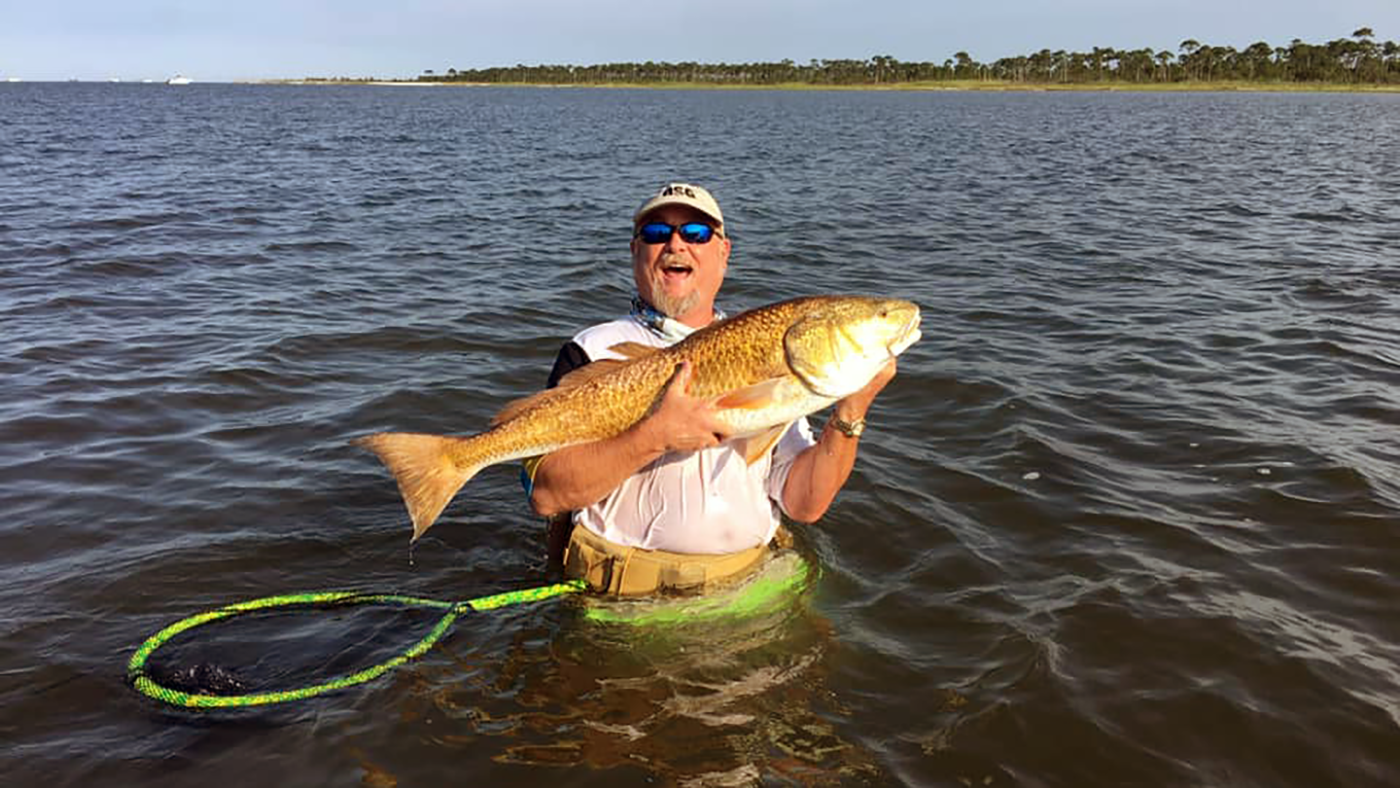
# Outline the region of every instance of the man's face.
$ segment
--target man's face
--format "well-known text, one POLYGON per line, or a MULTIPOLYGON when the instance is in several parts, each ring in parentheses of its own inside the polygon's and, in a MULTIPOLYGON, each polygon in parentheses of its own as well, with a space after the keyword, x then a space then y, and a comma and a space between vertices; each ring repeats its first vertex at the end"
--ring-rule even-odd
MULTIPOLYGON (((673 232, 667 242, 660 244, 647 244, 635 236, 631 242, 635 281, 640 295, 658 310, 683 323, 696 327, 708 324, 712 318, 714 302, 725 275, 731 246, 729 240, 716 234, 704 244, 687 244, 677 232, 673 232)), ((661 222, 675 226, 691 222, 714 223, 704 214, 686 206, 662 206, 643 217, 642 223, 661 222)))

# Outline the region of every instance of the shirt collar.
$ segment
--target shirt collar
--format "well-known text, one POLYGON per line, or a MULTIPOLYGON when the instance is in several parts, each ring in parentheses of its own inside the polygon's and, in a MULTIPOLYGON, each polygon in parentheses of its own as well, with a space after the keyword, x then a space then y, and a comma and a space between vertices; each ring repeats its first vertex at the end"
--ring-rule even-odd
MULTIPOLYGON (((697 330, 656 310, 639 295, 634 295, 631 304, 631 318, 655 334, 671 343, 677 342, 697 330)), ((714 310, 714 319, 718 322, 726 317, 725 313, 717 307, 714 310)))

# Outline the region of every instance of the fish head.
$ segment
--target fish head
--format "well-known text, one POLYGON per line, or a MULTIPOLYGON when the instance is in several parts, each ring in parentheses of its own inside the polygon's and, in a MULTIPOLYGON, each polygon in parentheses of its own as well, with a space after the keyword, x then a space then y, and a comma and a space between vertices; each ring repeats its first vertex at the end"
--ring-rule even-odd
POLYGON ((862 389, 888 361, 896 357, 920 338, 920 310, 916 304, 905 300, 850 296, 817 299, 792 322, 784 336, 784 352, 790 370, 812 391, 822 396, 839 399, 862 389))

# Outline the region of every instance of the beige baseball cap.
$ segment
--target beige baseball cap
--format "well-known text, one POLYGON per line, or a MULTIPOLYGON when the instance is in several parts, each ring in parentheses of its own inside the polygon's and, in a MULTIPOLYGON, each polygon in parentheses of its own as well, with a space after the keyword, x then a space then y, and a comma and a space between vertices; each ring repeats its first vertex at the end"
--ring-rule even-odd
POLYGON ((718 204, 709 191, 697 185, 675 182, 664 184, 658 192, 643 203, 633 215, 634 226, 645 216, 658 208, 668 205, 684 205, 695 209, 715 220, 718 228, 723 229, 724 219, 718 204))

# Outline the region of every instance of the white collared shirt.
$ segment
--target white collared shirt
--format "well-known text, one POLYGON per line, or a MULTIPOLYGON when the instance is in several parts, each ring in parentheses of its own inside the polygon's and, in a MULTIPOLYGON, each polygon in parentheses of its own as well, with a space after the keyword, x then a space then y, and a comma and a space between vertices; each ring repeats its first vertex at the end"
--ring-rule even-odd
MULTIPOLYGON (((601 501, 574 513, 574 523, 620 545, 685 553, 722 554, 739 551, 770 542, 782 519, 782 492, 795 457, 816 442, 805 417, 791 424, 770 451, 749 466, 732 441, 695 452, 666 454, 641 469, 601 501)), ((621 358, 608 349, 625 341, 656 347, 667 347, 671 342, 628 317, 587 328, 572 339, 593 360, 621 358)))

